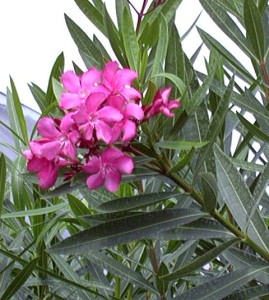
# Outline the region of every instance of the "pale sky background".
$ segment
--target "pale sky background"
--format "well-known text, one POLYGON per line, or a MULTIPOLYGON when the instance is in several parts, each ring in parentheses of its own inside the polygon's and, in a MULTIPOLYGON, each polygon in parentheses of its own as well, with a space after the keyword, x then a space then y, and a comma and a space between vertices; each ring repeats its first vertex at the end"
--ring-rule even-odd
MULTIPOLYGON (((94 32, 101 41, 103 37, 78 8, 73 0, 0 0, 0 38, 1 42, 0 51, 0 91, 6 93, 6 89, 9 84, 9 75, 11 75, 17 87, 21 101, 25 104, 37 110, 37 108, 27 84, 33 82, 38 85, 44 90, 46 90, 48 78, 53 64, 57 56, 63 51, 65 56, 66 66, 66 70, 72 68, 72 61, 75 61, 81 68, 85 69, 84 65, 78 53, 76 46, 71 37, 67 29, 64 18, 64 12, 70 17, 91 37, 94 32)), ((177 12, 176 23, 181 35, 186 32, 197 16, 203 10, 198 0, 183 0, 177 12)), ((204 11, 199 19, 197 26, 202 28, 220 41, 229 48, 232 47, 234 55, 239 55, 244 65, 244 57, 216 26, 204 11)), ((190 35, 183 41, 183 47, 188 56, 191 56, 201 43, 201 40, 195 28, 190 35)), ((196 65, 197 69, 204 70, 204 64, 203 57, 208 54, 203 46, 202 55, 196 65)), ((109 13, 115 16, 114 4, 114 0, 105 0, 109 13)), ((133 0, 132 3, 140 10, 141 0, 133 0)))

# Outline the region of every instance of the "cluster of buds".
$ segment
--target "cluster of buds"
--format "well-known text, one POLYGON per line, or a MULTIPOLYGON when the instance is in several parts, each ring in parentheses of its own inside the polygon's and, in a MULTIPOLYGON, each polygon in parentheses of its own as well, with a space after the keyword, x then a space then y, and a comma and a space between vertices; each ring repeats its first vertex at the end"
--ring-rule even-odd
POLYGON ((143 106, 141 102, 141 93, 131 85, 138 76, 134 70, 119 67, 118 62, 108 62, 102 71, 92 67, 80 76, 76 75, 73 71, 67 71, 62 75, 61 80, 64 90, 61 96, 59 108, 64 111, 64 116, 60 118, 43 117, 38 121, 37 129, 40 136, 36 139, 29 142, 29 148, 22 153, 28 161, 26 170, 37 174, 40 187, 44 189, 52 187, 58 178, 59 170, 63 169, 65 180, 70 180, 75 174, 83 172, 89 174, 86 185, 92 190, 104 185, 106 189, 112 192, 117 191, 123 174, 131 174, 134 167, 133 158, 123 150, 138 134, 137 128, 141 122, 145 121, 157 114, 162 113, 169 117, 173 117, 171 110, 176 108, 181 104, 176 100, 169 101, 170 87, 158 91, 155 96, 151 105, 143 106), (121 147, 118 145, 126 145, 121 147))

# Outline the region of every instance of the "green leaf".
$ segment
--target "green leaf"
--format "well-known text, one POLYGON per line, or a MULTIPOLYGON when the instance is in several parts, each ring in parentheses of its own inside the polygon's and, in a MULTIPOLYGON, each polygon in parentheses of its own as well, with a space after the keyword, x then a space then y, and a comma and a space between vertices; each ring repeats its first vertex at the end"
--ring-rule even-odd
POLYGON ((58 102, 59 100, 60 102, 61 95, 64 90, 64 89, 62 85, 59 81, 54 78, 52 79, 52 83, 54 95, 58 102))
POLYGON ((256 286, 238 290, 240 291, 235 292, 224 298, 222 299, 225 300, 249 300, 262 299, 266 299, 265 296, 269 296, 269 285, 264 285, 260 286, 256 286))
POLYGON ((21 288, 27 279, 28 279, 35 268, 39 258, 36 258, 31 261, 20 271, 9 285, 5 290, 4 294, 1 297, 2 300, 7 300, 11 299, 11 297, 15 295, 17 291, 21 288))
POLYGON ((14 141, 14 143, 17 149, 23 149, 26 145, 27 142, 25 142, 22 136, 19 119, 17 115, 16 104, 16 100, 14 100, 14 98, 10 90, 8 88, 7 90, 7 104, 9 120, 10 124, 10 128, 17 134, 15 135, 13 135, 14 141))
POLYGON ((159 31, 159 39, 156 48, 156 50, 151 71, 151 77, 153 77, 160 73, 163 69, 162 65, 163 65, 164 58, 165 60, 168 44, 168 26, 166 21, 163 15, 160 16, 159 31))
POLYGON ((251 45, 245 37, 239 28, 227 12, 222 6, 223 1, 219 0, 211 1, 213 0, 200 0, 201 4, 205 10, 213 20, 227 36, 233 40, 233 41, 247 56, 256 60, 256 58, 252 51, 251 45))
POLYGON ((248 217, 250 213, 252 208, 253 202, 252 196, 246 184, 241 175, 231 161, 216 145, 215 149, 216 167, 219 189, 232 215, 239 226, 243 231, 247 233, 252 240, 260 246, 267 251, 269 251, 269 243, 268 232, 264 222, 260 215, 258 210, 256 210, 248 225, 248 217))
POLYGON ((269 136, 263 132, 256 126, 251 123, 246 119, 239 113, 237 113, 237 115, 241 123, 255 136, 261 140, 267 143, 269 143, 269 136))
POLYGON ((1 219, 6 219, 22 217, 31 216, 35 216, 47 214, 49 213, 58 211, 62 209, 66 209, 68 208, 68 204, 66 203, 60 203, 62 204, 58 204, 51 206, 30 210, 13 212, 7 213, 1 215, 1 219))
POLYGON ((89 20, 106 36, 106 32, 104 24, 103 17, 99 10, 94 7, 90 1, 86 0, 74 0, 77 5, 89 20))
POLYGON ((41 111, 42 112, 47 108, 46 101, 46 94, 40 87, 33 83, 31 84, 33 85, 29 85, 29 87, 33 96, 41 111))
POLYGON ((231 97, 233 90, 234 82, 235 81, 231 80, 223 96, 219 102, 218 107, 213 117, 205 136, 205 140, 209 142, 200 150, 198 158, 196 162, 194 177, 198 175, 200 169, 204 163, 209 154, 211 153, 213 145, 215 142, 222 128, 229 109, 229 105, 231 97))
MULTIPOLYGON (((165 3, 161 5, 160 5, 149 13, 146 14, 142 21, 140 28, 140 32, 143 32, 147 24, 151 24, 162 14, 165 18, 167 23, 169 23, 171 21, 175 14, 177 10, 177 9, 182 1, 183 0, 168 0, 170 1, 165 1, 165 3)), ((150 6, 149 10, 152 9, 152 6, 150 6)))
POLYGON ((136 272, 108 256, 103 254, 102 252, 91 251, 85 255, 92 261, 102 268, 108 270, 114 274, 115 274, 124 280, 124 281, 131 282, 137 286, 141 287, 154 293, 157 293, 156 289, 144 278, 137 272, 136 272))
POLYGON ((24 115, 21 102, 19 98, 17 90, 14 83, 13 79, 10 76, 10 80, 12 95, 13 102, 12 105, 16 113, 16 117, 19 125, 20 131, 17 131, 17 132, 23 139, 26 144, 28 141, 28 135, 26 123, 24 116, 24 115))
POLYGON ((263 60, 265 52, 264 41, 264 33, 262 21, 260 13, 258 8, 253 0, 245 0, 244 3, 244 17, 247 36, 255 52, 257 57, 259 60, 263 60))
POLYGON ((169 170, 167 173, 170 174, 175 173, 179 171, 185 167, 190 161, 194 155, 196 151, 194 147, 192 147, 189 152, 180 159, 179 162, 170 169, 169 170))
POLYGON ((266 267, 247 268, 236 270, 234 271, 211 280, 201 285, 199 285, 187 292, 182 294, 182 295, 174 298, 174 300, 204 300, 222 299, 253 279, 260 273, 265 270, 269 268, 268 266, 266 267))
POLYGON ((133 22, 132 17, 129 11, 125 8, 124 8, 122 16, 122 22, 121 20, 122 27, 122 31, 121 29, 123 39, 123 43, 127 60, 129 64, 129 67, 134 70, 138 70, 139 52, 139 47, 137 37, 133 27, 133 22))
MULTIPOLYGON (((100 51, 92 41, 80 27, 70 18, 66 15, 65 16, 65 20, 69 31, 71 35, 79 50, 83 53, 89 58, 92 65, 91 66, 94 66, 101 69, 103 65, 102 64, 102 55, 100 51)), ((87 68, 91 67, 89 65, 88 64, 87 68)), ((82 59, 84 58, 82 54, 82 59)))
POLYGON ((211 50, 216 50, 233 68, 241 74, 242 74, 247 81, 247 82, 251 83, 255 81, 253 77, 245 67, 241 64, 239 60, 235 57, 224 47, 223 47, 221 43, 214 39, 214 38, 204 31, 198 27, 198 31, 200 36, 207 47, 211 50))
POLYGON ((156 236, 158 233, 176 226, 188 223, 206 215, 206 214, 197 210, 189 209, 173 209, 169 210, 165 210, 146 213, 142 213, 139 217, 135 216, 132 216, 109 222, 87 229, 64 240, 51 247, 48 251, 55 254, 77 254, 109 247, 120 244, 126 243, 135 240, 142 239, 149 236, 156 236))
POLYGON ((189 264, 185 265, 178 270, 174 271, 171 273, 163 277, 160 278, 163 280, 168 280, 168 281, 180 278, 193 272, 194 271, 196 271, 215 258, 219 255, 224 251, 236 243, 237 243, 241 240, 238 238, 234 238, 208 251, 204 254, 195 259, 191 262, 189 264))
POLYGON ((158 193, 155 193, 138 195, 129 197, 122 198, 118 198, 114 200, 106 202, 98 206, 98 210, 100 210, 106 212, 116 212, 136 209, 149 206, 173 197, 175 197, 181 194, 183 194, 179 192, 162 192, 158 193))
POLYGON ((207 144, 207 142, 189 141, 160 141, 162 142, 158 142, 154 145, 157 147, 167 149, 173 149, 182 151, 183 150, 190 150, 193 148, 197 149, 203 147, 207 144))
POLYGON ((46 94, 46 99, 45 101, 47 105, 46 107, 47 107, 53 103, 54 103, 56 99, 54 95, 53 86, 53 78, 57 80, 60 80, 60 78, 63 72, 64 68, 64 56, 63 51, 56 59, 52 68, 50 75, 48 86, 46 94))
POLYGON ((4 202, 5 191, 6 183, 6 163, 4 154, 2 153, 0 157, 0 218, 2 218, 2 214, 4 202))
MULTIPOLYGON (((185 59, 184 54, 181 43, 179 34, 177 29, 174 23, 173 22, 169 38, 169 40, 167 52, 165 63, 165 72, 167 73, 174 74, 177 78, 181 79, 183 84, 184 84, 185 74, 185 59)), ((178 98, 178 93, 175 92, 177 91, 172 90, 172 92, 171 97, 176 98, 178 98)), ((181 95, 183 95, 182 92, 181 95)))
POLYGON ((192 240, 209 239, 218 238, 225 239, 234 237, 234 235, 224 227, 217 222, 213 220, 206 218, 202 218, 195 221, 182 226, 177 227, 163 232, 158 235, 158 239, 163 240, 186 240, 184 241, 192 240))
POLYGON ((168 79, 174 83, 179 92, 181 96, 185 93, 186 89, 186 87, 183 81, 177 76, 173 74, 169 73, 160 73, 150 77, 150 80, 157 77, 164 77, 168 79))
POLYGON ((215 210, 217 204, 218 192, 217 183, 215 178, 213 174, 211 173, 205 173, 201 174, 201 180, 203 189, 204 199, 204 205, 205 209, 207 212, 211 212, 215 210))
POLYGON ((111 18, 107 10, 105 5, 103 5, 103 13, 105 29, 107 38, 108 38, 111 46, 117 58, 123 67, 128 67, 128 65, 123 54, 124 53, 123 48, 122 41, 121 41, 119 32, 116 27, 111 18))
MULTIPOLYGON (((62 258, 61 256, 51 255, 52 258, 54 262, 62 273, 63 273, 65 278, 77 283, 82 283, 85 285, 89 285, 89 282, 83 282, 83 280, 74 270, 67 262, 67 261, 62 258)), ((77 292, 79 297, 81 297, 81 299, 85 299, 83 298, 89 299, 90 295, 91 295, 90 292, 87 292, 83 290, 78 290, 77 292)), ((90 285, 93 285, 93 287, 97 288, 100 284, 96 282, 91 282, 90 285)), ((102 286, 102 288, 107 288, 109 287, 102 286)))
POLYGON ((200 106, 205 97, 208 90, 214 78, 217 64, 214 64, 209 71, 209 76, 207 76, 203 82, 203 83, 195 92, 190 101, 186 102, 183 102, 185 108, 188 114, 188 115, 192 115, 200 106))

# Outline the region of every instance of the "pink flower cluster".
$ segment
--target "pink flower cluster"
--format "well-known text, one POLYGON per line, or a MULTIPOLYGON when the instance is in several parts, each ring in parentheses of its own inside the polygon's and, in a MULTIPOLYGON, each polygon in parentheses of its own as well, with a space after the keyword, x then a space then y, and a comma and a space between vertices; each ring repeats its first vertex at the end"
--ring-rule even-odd
POLYGON ((37 174, 40 187, 46 189, 51 187, 55 184, 60 169, 64 169, 65 180, 70 180, 76 173, 85 172, 89 174, 87 181, 88 189, 95 189, 103 185, 108 190, 112 192, 117 190, 121 181, 122 174, 131 174, 134 167, 133 159, 121 149, 115 146, 115 143, 125 145, 132 141, 137 135, 137 128, 140 123, 159 113, 163 114, 169 117, 173 117, 171 110, 179 107, 180 103, 175 100, 169 101, 170 87, 158 91, 155 96, 151 105, 141 106, 141 93, 132 86, 132 82, 138 77, 136 72, 130 69, 121 69, 117 62, 108 62, 102 71, 94 67, 91 68, 80 76, 76 75, 73 71, 67 71, 60 78, 65 91, 61 95, 59 106, 65 113, 64 117, 58 118, 43 117, 38 122, 37 127, 40 137, 29 142, 29 149, 23 151, 23 155, 28 161, 27 170, 37 174))

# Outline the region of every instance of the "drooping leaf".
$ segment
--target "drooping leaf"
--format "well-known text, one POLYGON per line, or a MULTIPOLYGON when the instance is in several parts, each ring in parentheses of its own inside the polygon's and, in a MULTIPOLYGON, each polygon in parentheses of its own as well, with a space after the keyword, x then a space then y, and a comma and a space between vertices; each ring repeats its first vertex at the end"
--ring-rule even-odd
POLYGON ((190 300, 197 299, 195 300, 216 299, 222 299, 256 277, 260 273, 269 268, 268 267, 259 267, 239 269, 234 271, 218 277, 206 283, 197 286, 193 288, 188 292, 184 293, 180 296, 173 298, 176 300, 190 300))
POLYGON ((265 52, 264 49, 264 34, 262 21, 260 13, 258 8, 253 0, 245 0, 244 3, 244 17, 246 29, 247 37, 249 40, 255 52, 257 57, 259 60, 263 60, 265 52))
POLYGON ((252 218, 248 225, 248 217, 251 211, 253 201, 252 196, 246 184, 241 175, 231 161, 216 145, 215 150, 216 163, 217 175, 219 186, 219 190, 223 197, 225 202, 237 223, 243 231, 247 233, 251 239, 257 243, 260 246, 267 251, 269 250, 269 238, 268 231, 263 220, 260 215, 258 210, 255 211, 252 218))
POLYGON ((236 243, 240 241, 240 239, 236 238, 235 238, 221 244, 217 246, 211 250, 206 252, 206 253, 194 259, 193 261, 177 270, 175 270, 171 273, 161 278, 164 280, 173 280, 191 273, 192 272, 197 270, 205 265, 210 261, 219 255, 224 251, 236 243))
POLYGON ((35 268, 39 258, 35 258, 27 264, 16 276, 6 289, 4 293, 1 297, 2 300, 8 300, 17 293, 18 290, 22 287, 25 282, 29 277, 35 268))
POLYGON ((107 202, 104 203, 99 206, 98 209, 105 212, 116 212, 135 209, 152 205, 165 200, 166 199, 173 197, 175 197, 181 194, 180 192, 161 192, 159 193, 155 193, 138 195, 130 197, 120 198, 107 202))
POLYGON ((133 283, 138 286, 145 288, 150 291, 154 293, 156 293, 157 292, 155 288, 144 278, 137 272, 134 271, 108 256, 103 254, 102 252, 90 251, 87 255, 91 261, 93 261, 102 268, 107 269, 115 274, 119 276, 124 280, 126 280, 133 283))
MULTIPOLYGON (((102 64, 102 55, 100 51, 93 42, 79 26, 70 18, 66 15, 65 16, 65 20, 70 33, 79 50, 87 56, 93 66, 94 66, 101 69, 103 65, 102 64)), ((82 59, 84 58, 82 55, 82 59)), ((88 68, 91 66, 87 66, 88 68)))
POLYGON ((90 1, 86 0, 75 0, 75 1, 77 5, 90 21, 105 35, 106 35, 106 32, 103 19, 102 13, 98 9, 94 7, 90 1))
POLYGON ((156 235, 160 232, 167 230, 176 226, 188 223, 206 215, 206 214, 197 210, 187 209, 172 209, 168 210, 158 211, 141 214, 138 220, 137 216, 132 216, 109 222, 102 224, 83 231, 68 238, 63 241, 58 243, 50 248, 49 252, 56 254, 84 253, 93 250, 97 250, 128 242, 133 240, 142 239, 148 236, 156 235))
POLYGON ((182 226, 179 226, 174 229, 169 230, 163 232, 159 234, 158 239, 163 240, 184 240, 186 241, 191 240, 210 239, 214 238, 229 239, 235 236, 224 227, 214 220, 205 218, 200 219, 182 226))

